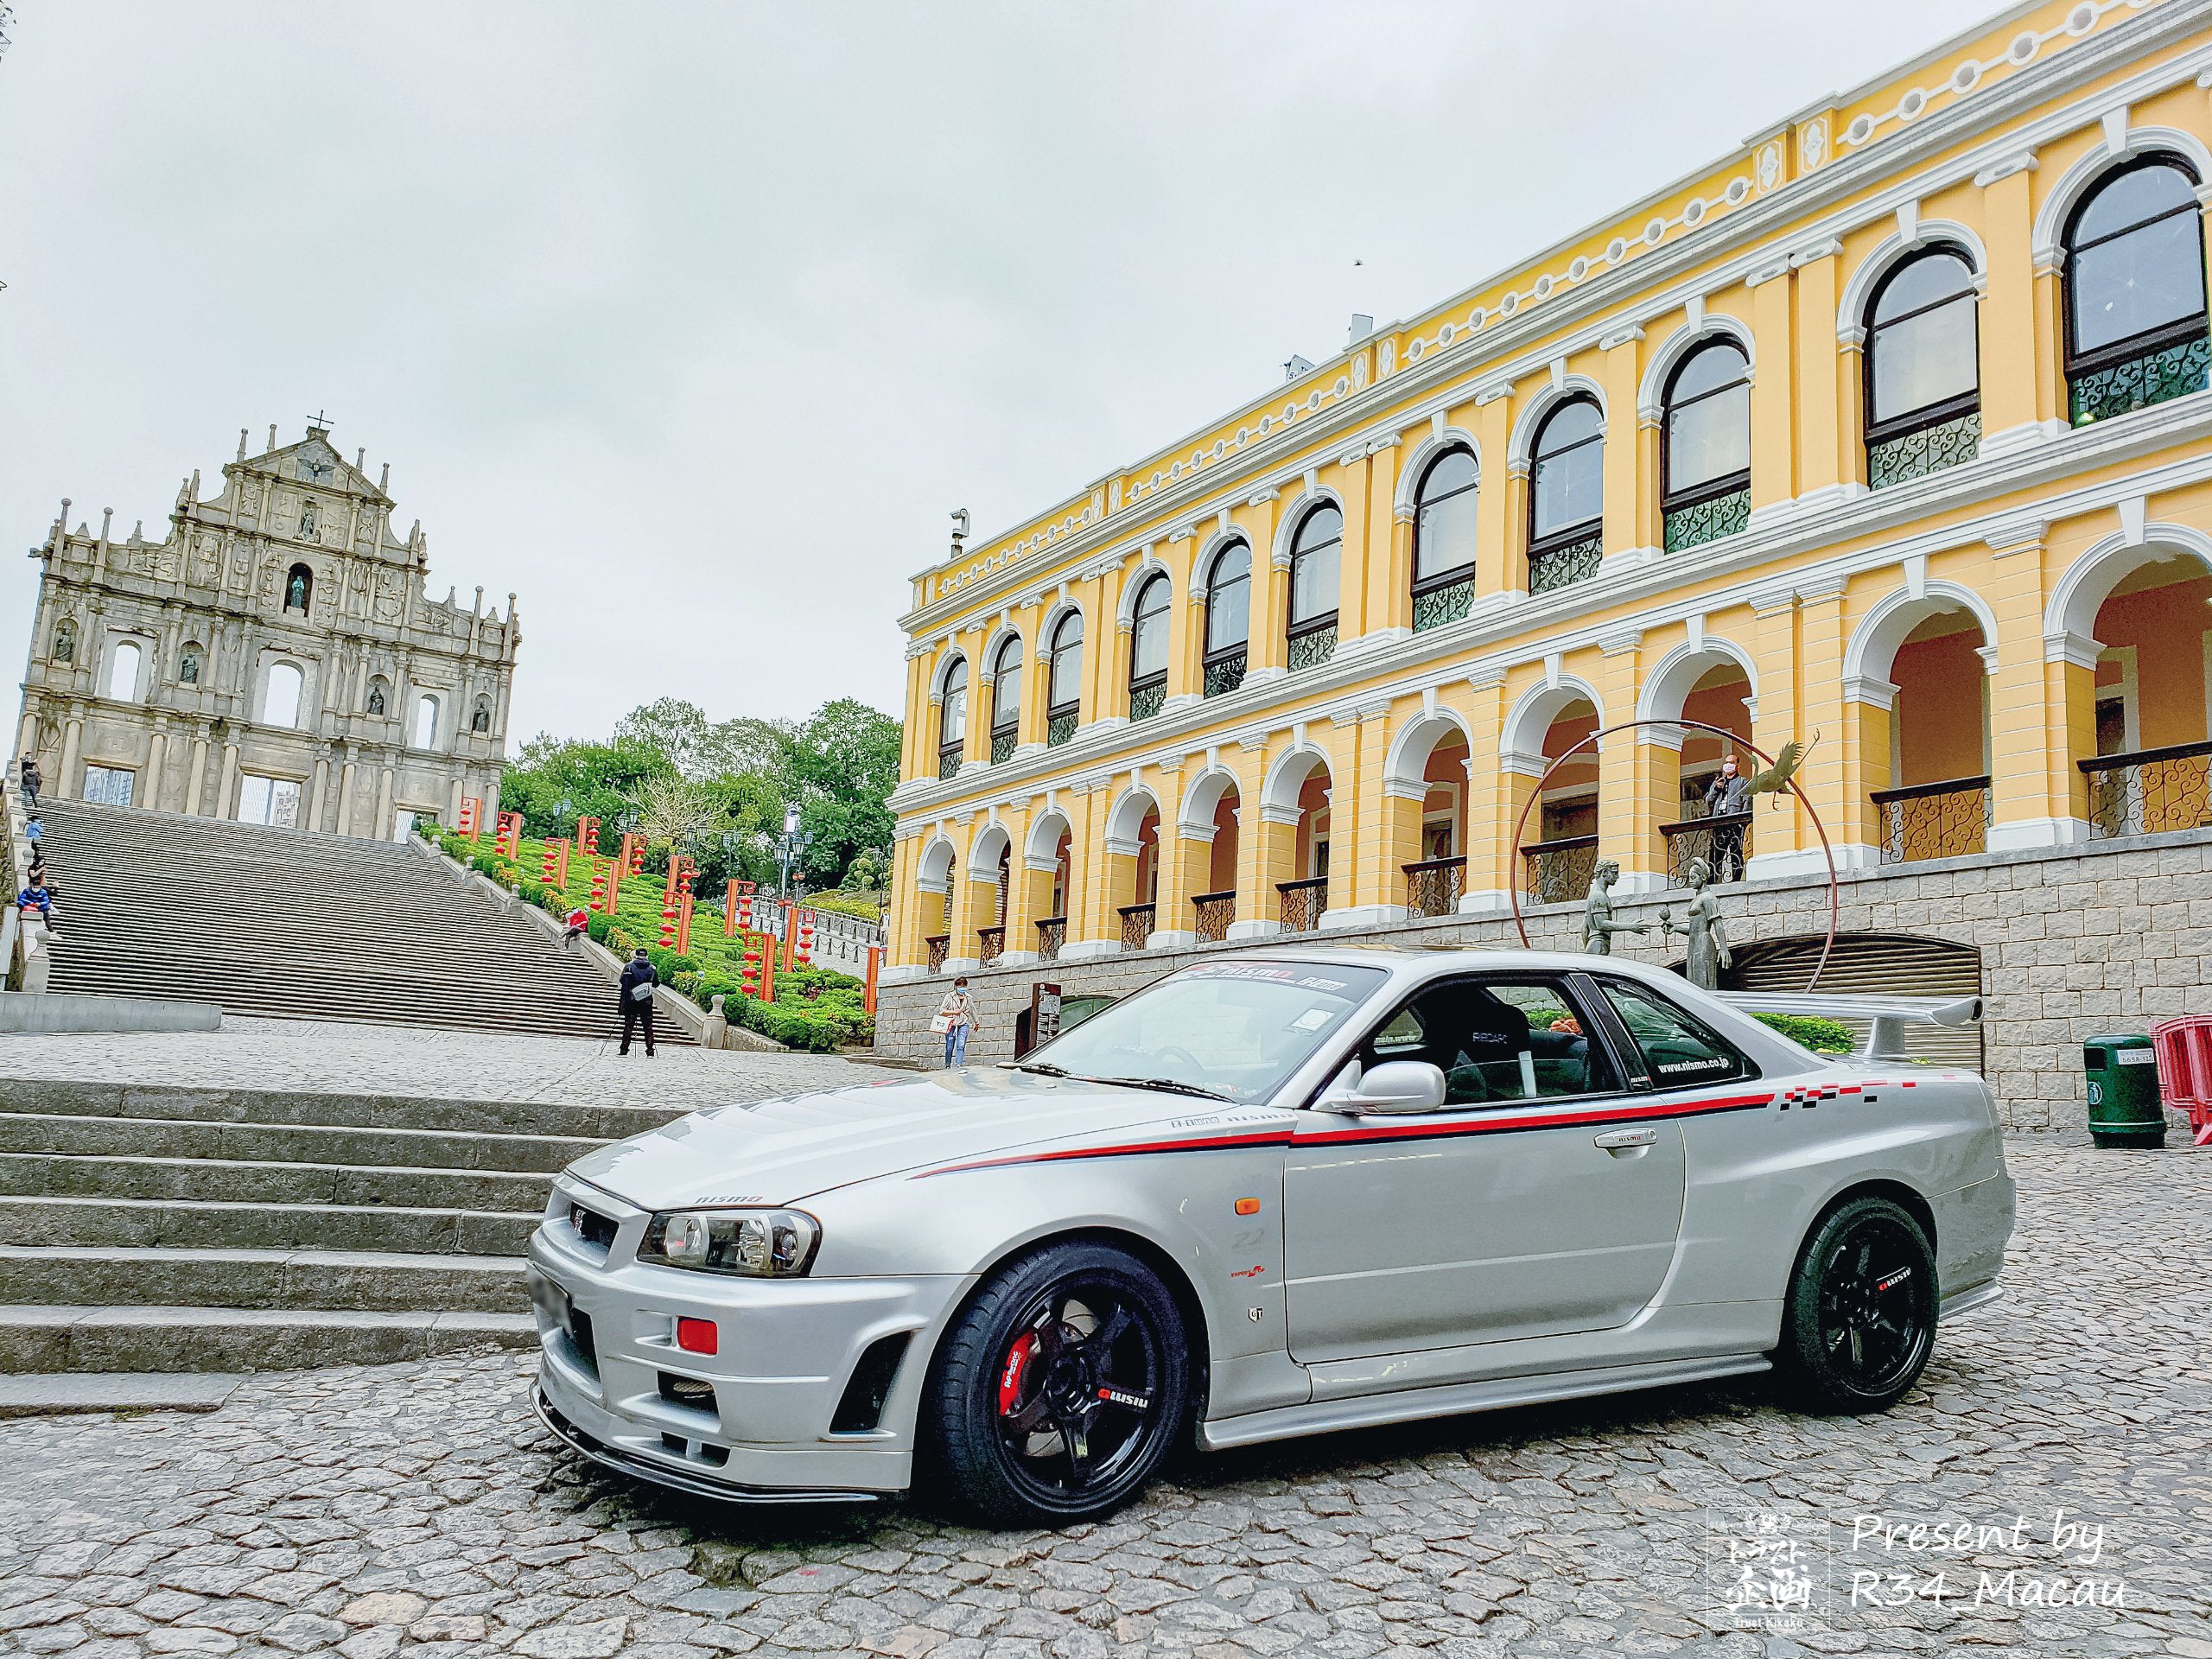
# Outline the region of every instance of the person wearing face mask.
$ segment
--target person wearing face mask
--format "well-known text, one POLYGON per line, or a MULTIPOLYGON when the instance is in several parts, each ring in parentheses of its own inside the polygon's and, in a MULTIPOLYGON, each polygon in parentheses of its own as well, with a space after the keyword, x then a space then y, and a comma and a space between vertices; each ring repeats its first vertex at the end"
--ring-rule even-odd
MULTIPOLYGON (((1743 776, 1732 753, 1724 760, 1720 772, 1715 775, 1704 795, 1707 817, 1743 815, 1750 812, 1754 799, 1750 780, 1743 776)), ((1740 879, 1744 870, 1744 823, 1733 823, 1716 825, 1712 833, 1712 874, 1715 882, 1740 879)))
POLYGON ((944 999, 932 1026, 944 1036, 946 1069, 965 1065, 965 1052, 969 1034, 976 1027, 966 976, 961 975, 944 999))

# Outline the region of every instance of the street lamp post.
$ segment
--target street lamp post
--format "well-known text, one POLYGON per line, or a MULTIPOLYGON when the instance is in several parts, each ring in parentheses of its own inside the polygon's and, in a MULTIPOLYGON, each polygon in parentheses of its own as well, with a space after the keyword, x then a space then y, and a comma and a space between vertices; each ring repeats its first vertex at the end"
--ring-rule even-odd
POLYGON ((796 804, 787 806, 780 844, 780 888, 785 901, 794 900, 797 895, 792 882, 792 868, 811 839, 800 830, 800 809, 796 804))

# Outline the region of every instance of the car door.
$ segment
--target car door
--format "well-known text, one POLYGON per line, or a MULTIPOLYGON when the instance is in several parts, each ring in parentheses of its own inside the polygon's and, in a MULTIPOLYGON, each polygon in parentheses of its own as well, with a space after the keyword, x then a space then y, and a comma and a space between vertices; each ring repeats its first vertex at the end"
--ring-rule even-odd
POLYGON ((1599 1025, 1583 985, 1563 975, 1499 972, 1453 976, 1421 988, 1374 1027, 1357 1055, 1363 1067, 1391 1059, 1429 1060, 1446 1074, 1444 1109, 1418 1116, 1348 1116, 1317 1109, 1302 1113, 1286 1167, 1285 1211, 1287 1318, 1292 1355, 1304 1363, 1613 1327, 1631 1319, 1659 1291, 1676 1246, 1684 1194, 1683 1139, 1675 1122, 1639 1121, 1611 1024, 1599 1025))

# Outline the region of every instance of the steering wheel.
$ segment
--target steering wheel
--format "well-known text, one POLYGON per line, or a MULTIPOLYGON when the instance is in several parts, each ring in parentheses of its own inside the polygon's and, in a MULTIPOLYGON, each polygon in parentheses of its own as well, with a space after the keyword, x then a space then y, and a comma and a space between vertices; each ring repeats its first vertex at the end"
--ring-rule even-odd
POLYGON ((1185 1050, 1177 1046, 1168 1046, 1156 1052, 1155 1058, 1162 1059, 1179 1058, 1187 1065, 1192 1072, 1201 1074, 1205 1071, 1205 1067, 1185 1050))

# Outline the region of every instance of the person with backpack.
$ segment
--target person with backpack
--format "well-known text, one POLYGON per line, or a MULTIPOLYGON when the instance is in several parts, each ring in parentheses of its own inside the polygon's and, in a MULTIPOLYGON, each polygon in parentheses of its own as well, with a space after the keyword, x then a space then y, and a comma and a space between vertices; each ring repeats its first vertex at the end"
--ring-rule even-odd
POLYGON ((20 783, 29 807, 35 811, 38 805, 39 793, 43 783, 41 772, 35 758, 27 753, 22 759, 20 765, 20 783))
POLYGON ((633 1033, 641 1024, 645 1055, 654 1057, 654 988, 660 982, 645 947, 639 946, 623 969, 620 980, 621 1036, 619 1052, 625 1057, 630 1052, 633 1033))

